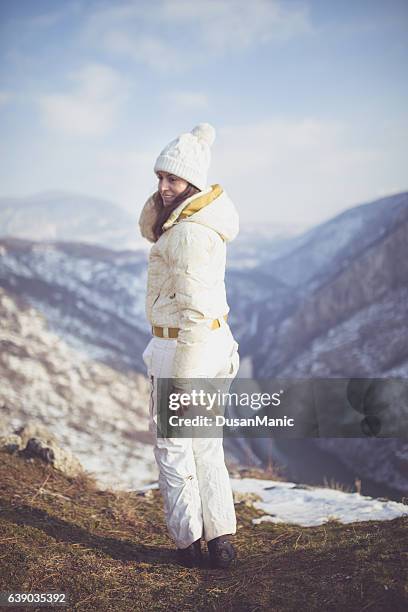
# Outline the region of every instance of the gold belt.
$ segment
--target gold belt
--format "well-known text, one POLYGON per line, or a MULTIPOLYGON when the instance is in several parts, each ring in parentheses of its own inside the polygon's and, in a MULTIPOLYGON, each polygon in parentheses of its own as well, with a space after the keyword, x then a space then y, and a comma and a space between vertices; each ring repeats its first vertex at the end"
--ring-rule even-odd
MULTIPOLYGON (((174 338, 172 339, 178 338, 179 328, 162 327, 158 326, 152 326, 152 335, 162 338, 174 338)), ((217 318, 212 321, 211 325, 211 329, 213 330, 221 327, 221 319, 217 318)), ((227 320, 228 314, 222 316, 226 322, 227 320)))

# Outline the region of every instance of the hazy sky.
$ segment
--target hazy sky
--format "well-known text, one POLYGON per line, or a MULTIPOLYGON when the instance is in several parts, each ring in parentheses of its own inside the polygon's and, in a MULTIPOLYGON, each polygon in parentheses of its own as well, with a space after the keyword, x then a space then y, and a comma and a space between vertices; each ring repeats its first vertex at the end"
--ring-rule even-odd
POLYGON ((27 195, 47 190, 67 190, 105 198, 137 214, 156 186, 152 166, 161 149, 172 139, 202 121, 211 122, 217 130, 209 182, 220 182, 235 202, 243 221, 310 226, 354 205, 408 188, 407 156, 408 143, 408 4, 407 0, 174 0, 0 0, 0 109, 1 133, 0 196, 27 195))

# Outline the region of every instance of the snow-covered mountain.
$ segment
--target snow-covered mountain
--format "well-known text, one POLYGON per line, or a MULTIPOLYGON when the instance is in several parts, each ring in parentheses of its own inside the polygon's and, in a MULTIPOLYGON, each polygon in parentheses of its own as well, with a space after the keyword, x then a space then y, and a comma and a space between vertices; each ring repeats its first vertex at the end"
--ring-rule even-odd
POLYGON ((283 255, 286 251, 291 249, 291 245, 296 243, 296 239, 303 233, 302 228, 296 225, 288 226, 278 226, 277 224, 243 223, 241 222, 239 234, 239 238, 228 244, 227 253, 227 267, 231 270, 237 271, 242 270, 247 270, 259 267, 283 255))
POLYGON ((249 283, 245 273, 232 270, 229 274, 238 331, 250 328, 251 345, 242 347, 244 353, 250 348, 255 376, 357 376, 396 375, 407 372, 408 358, 408 333, 404 321, 407 313, 408 261, 407 253, 408 213, 408 192, 353 208, 299 237, 295 237, 284 245, 287 253, 251 269, 249 283), (247 305, 253 295, 255 306, 250 317, 247 305))
POLYGON ((99 362, 87 359, 84 354, 70 347, 56 334, 49 330, 45 319, 38 311, 0 289, 0 316, 2 323, 0 331, 0 431, 7 434, 28 422, 40 423, 48 428, 57 438, 61 444, 78 456, 85 469, 94 473, 105 486, 127 485, 136 487, 157 478, 157 471, 148 430, 148 405, 149 387, 145 377, 134 372, 122 373, 99 362))
POLYGON ((408 191, 394 195, 382 198, 378 200, 353 207, 302 234, 294 236, 283 245, 278 257, 274 255, 260 266, 261 270, 269 274, 273 279, 277 279, 292 287, 297 287, 309 285, 311 280, 316 279, 311 288, 319 286, 325 278, 331 278, 368 249, 396 228, 401 218, 406 218, 408 202, 408 191))
MULTIPOLYGON (((241 356, 249 358, 254 376, 354 376, 397 375, 407 371, 406 298, 408 274, 407 242, 408 192, 352 208, 300 236, 289 237, 278 245, 272 239, 270 257, 265 257, 266 248, 260 240, 260 264, 247 269, 231 265, 227 270, 227 284, 231 309, 231 325, 240 342, 241 356)), ((252 248, 259 250, 255 239, 252 248)))
POLYGON ((138 230, 137 215, 132 215, 123 209, 108 201, 79 194, 56 191, 25 197, 16 198, 6 197, 0 198, 0 236, 11 236, 33 240, 51 240, 78 241, 93 244, 97 244, 113 249, 144 248, 145 244, 138 230))
POLYGON ((24 299, 44 314, 52 330, 59 334, 69 345, 81 351, 89 358, 97 359, 119 370, 129 369, 141 372, 145 369, 141 356, 149 337, 149 329, 144 311, 146 272, 146 254, 142 251, 111 251, 95 245, 25 241, 20 239, 7 238, 0 241, 0 285, 24 299))
MULTIPOLYGON (((36 241, 69 242, 73 241, 101 246, 110 249, 120 250, 135 249, 148 250, 150 245, 140 235, 138 224, 138 214, 132 214, 111 202, 86 195, 59 191, 49 191, 25 197, 0 197, 0 237, 12 237, 36 241)), ((229 267, 236 269, 249 269, 269 260, 273 253, 276 258, 283 252, 286 243, 302 232, 301 228, 295 225, 279 227, 275 224, 258 224, 250 223, 243 226, 240 233, 240 239, 232 242, 228 253, 229 267)))
MULTIPOLYGON (((256 378, 299 377, 357 377, 408 376, 408 332, 406 323, 408 311, 408 194, 404 193, 353 208, 301 235, 281 236, 268 232, 259 238, 243 231, 243 246, 230 253, 227 274, 228 301, 231 307, 229 323, 240 344, 241 357, 256 378)), ((45 241, 41 242, 8 238, 0 241, 0 285, 12 295, 21 297, 44 315, 52 332, 85 358, 101 362, 121 373, 146 371, 141 356, 150 334, 144 312, 146 251, 113 251, 93 245, 45 241)), ((352 471, 351 475, 384 483, 393 483, 394 490, 401 491, 407 486, 406 473, 407 443, 401 440, 330 440, 330 445, 321 440, 310 441, 315 453, 330 453, 352 471)), ((265 464, 270 458, 287 465, 289 479, 300 467, 290 449, 292 441, 253 439, 249 451, 239 447, 239 456, 256 456, 265 464)), ((305 451, 304 464, 312 450, 310 445, 305 451)))
MULTIPOLYGON (((245 318, 250 324, 250 337, 242 348, 249 351, 255 378, 311 378, 408 377, 408 194, 404 193, 354 208, 285 244, 286 252, 251 270, 252 283, 246 283, 243 274, 235 289, 235 303, 244 304, 247 312, 238 314, 237 327, 245 329, 245 318), (267 287, 261 296, 254 287, 267 287), (251 295, 255 296, 256 306, 252 308, 251 295)), ((407 491, 408 441, 401 439, 316 439, 304 447, 303 463, 319 462, 318 456, 311 459, 315 448, 327 450, 351 471, 351 477, 389 485, 402 493, 407 491)), ((301 474, 304 466, 300 466, 291 440, 268 441, 270 440, 248 440, 252 450, 260 457, 271 457, 287 465, 291 474, 301 474)), ((405 398, 399 398, 399 408, 408 419, 408 405, 405 398)), ((238 275, 232 271, 231 280, 238 275)))

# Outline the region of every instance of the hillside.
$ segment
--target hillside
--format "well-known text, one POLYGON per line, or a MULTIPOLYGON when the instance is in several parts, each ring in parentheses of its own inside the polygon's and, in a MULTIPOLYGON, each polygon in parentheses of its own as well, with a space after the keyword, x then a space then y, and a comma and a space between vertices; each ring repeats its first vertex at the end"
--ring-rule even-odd
POLYGON ((144 300, 146 265, 146 256, 140 251, 115 251, 98 246, 76 243, 38 242, 10 238, 0 240, 0 285, 27 301, 44 315, 51 329, 64 338, 67 343, 83 352, 90 358, 99 360, 118 370, 132 369, 142 373, 145 369, 141 356, 149 337, 149 329, 144 312, 144 300))
POLYGON ((7 293, 0 287, 0 315, 2 322, 0 333, 0 430, 20 426, 28 420, 33 421, 49 428, 64 446, 76 454, 88 469, 96 474, 101 483, 136 486, 149 481, 156 476, 157 471, 148 431, 148 383, 145 377, 132 371, 121 372, 98 361, 89 360, 86 355, 71 347, 60 337, 48 328, 46 320, 38 311, 24 303, 22 299, 7 293))
MULTIPOLYGON (((361 377, 405 377, 408 363, 407 296, 408 193, 402 193, 352 208, 299 236, 286 237, 269 234, 267 227, 259 236, 248 228, 237 240, 237 250, 230 250, 227 284, 231 328, 240 345, 241 376, 318 378, 361 377)), ((0 284, 8 295, 20 298, 43 315, 48 330, 62 343, 74 351, 72 361, 87 359, 90 369, 108 366, 109 375, 98 379, 101 395, 110 394, 109 383, 118 371, 122 397, 119 422, 129 422, 125 407, 134 384, 126 380, 146 370, 141 356, 151 333, 144 312, 146 273, 146 254, 140 251, 114 251, 100 246, 70 242, 39 242, 8 238, 0 240, 0 284)), ((270 460, 285 467, 288 480, 318 484, 333 478, 350 486, 357 479, 363 480, 363 492, 400 499, 406 490, 408 443, 403 439, 399 419, 394 419, 395 439, 322 439, 308 441, 262 440, 228 441, 228 453, 244 465, 267 465, 270 460)), ((45 403, 37 394, 35 402, 20 402, 19 395, 30 398, 33 390, 38 390, 36 379, 46 353, 52 351, 52 345, 34 342, 27 333, 23 342, 10 341, 8 329, 2 348, 7 364, 2 398, 10 416, 27 417, 32 409, 46 415, 46 405, 52 407, 55 423, 59 419, 52 402, 45 403), (24 389, 17 392, 22 368, 24 372, 24 389), (28 349, 33 367, 24 369, 28 349)), ((115 437, 117 406, 104 420, 110 445, 93 445, 95 467, 102 452, 111 457, 114 474, 134 478, 130 461, 117 470, 115 445, 124 446, 133 457, 134 437, 115 437)), ((84 421, 75 401, 80 396, 70 389, 67 398, 73 402, 71 425, 81 431, 84 421)), ((49 398, 67 391, 52 377, 49 369, 45 394, 49 398)), ((74 384, 75 375, 65 374, 64 384, 74 384)), ((82 433, 73 432, 72 441, 78 441, 82 433)), ((92 445, 91 436, 87 436, 87 444, 92 445)), ((18 305, 13 316, 18 319, 18 305)))
MULTIPOLYGON (((402 193, 370 203, 357 206, 299 236, 279 241, 276 236, 255 235, 244 231, 230 248, 227 275, 228 301, 230 305, 230 323, 240 345, 241 358, 250 357, 255 377, 302 376, 326 377, 351 376, 403 376, 407 369, 408 357, 405 327, 408 273, 406 251, 408 231, 408 194, 402 193), (244 263, 247 258, 252 259, 250 268, 244 263)), ((145 317, 146 255, 141 251, 118 251, 77 242, 37 242, 8 237, 0 240, 0 285, 25 299, 43 313, 52 328, 72 345, 79 347, 91 357, 103 361, 116 368, 130 368, 145 372, 140 356, 149 336, 149 327, 145 317)))
POLYGON ((143 247, 143 242, 137 228, 137 217, 109 201, 80 194, 61 191, 49 191, 25 197, 0 197, 0 235, 37 240, 75 240, 108 247, 114 249, 137 248, 143 247))
POLYGON ((296 525, 265 523, 253 524, 252 520, 263 514, 247 502, 236 503, 239 529, 235 538, 239 559, 229 571, 200 568, 190 570, 177 565, 173 545, 166 532, 159 493, 155 489, 145 493, 98 490, 92 478, 83 474, 75 478, 66 477, 38 459, 0 452, 0 555, 2 560, 0 574, 0 591, 10 590, 46 592, 52 590, 68 593, 71 610, 107 610, 219 611, 279 611, 300 609, 317 610, 405 610, 408 604, 406 557, 406 534, 408 517, 385 521, 372 521, 343 525, 334 521, 319 527, 300 527, 296 525))
POLYGON ((258 349, 254 356, 254 367, 259 377, 358 377, 405 376, 408 368, 407 334, 406 330, 408 266, 407 262, 408 226, 408 194, 400 195, 353 208, 304 235, 301 244, 285 257, 270 262, 268 270, 272 282, 285 282, 288 297, 278 298, 280 310, 266 302, 258 311, 263 330, 258 349))

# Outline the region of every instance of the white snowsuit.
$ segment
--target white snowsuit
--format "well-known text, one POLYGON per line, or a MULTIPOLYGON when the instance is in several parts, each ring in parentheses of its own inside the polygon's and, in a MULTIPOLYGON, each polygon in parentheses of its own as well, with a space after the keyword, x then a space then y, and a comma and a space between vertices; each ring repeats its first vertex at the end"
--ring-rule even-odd
MULTIPOLYGON (((229 310, 226 298, 224 281, 226 254, 226 242, 234 239, 239 231, 238 214, 232 202, 219 185, 213 185, 206 190, 192 196, 175 209, 164 226, 165 231, 151 249, 149 260, 146 305, 147 318, 153 326, 180 328, 177 339, 153 337, 142 354, 151 383, 150 416, 150 430, 156 435, 157 378, 172 378, 177 387, 183 387, 183 379, 204 377, 234 379, 239 367, 238 345, 223 317, 229 310), (211 323, 218 317, 222 326, 211 330, 211 323)), ((163 497, 165 514, 168 529, 178 548, 185 548, 202 536, 208 541, 218 536, 236 533, 236 519, 230 482, 224 459, 222 438, 162 438, 155 436, 154 452, 159 468, 159 485, 163 497)), ((152 228, 157 212, 152 196, 146 202, 139 220, 142 235, 154 243, 152 228)))

